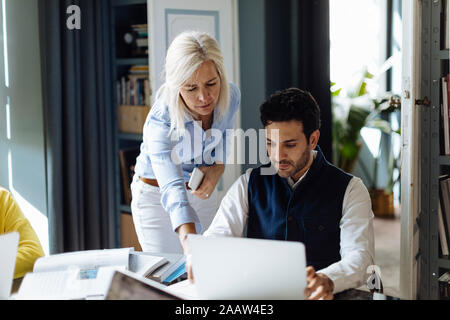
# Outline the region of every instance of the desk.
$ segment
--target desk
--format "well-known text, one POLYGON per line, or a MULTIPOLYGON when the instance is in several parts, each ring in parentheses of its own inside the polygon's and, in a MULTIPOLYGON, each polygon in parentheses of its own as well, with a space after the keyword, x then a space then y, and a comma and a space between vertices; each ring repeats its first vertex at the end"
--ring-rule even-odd
MULTIPOLYGON (((388 296, 381 294, 374 294, 370 292, 358 289, 349 289, 334 295, 334 300, 400 300, 399 298, 388 296)), ((185 280, 169 286, 170 290, 174 293, 182 296, 188 299, 196 299, 196 295, 194 287, 188 280, 185 280)))
MULTIPOLYGON (((355 289, 349 289, 334 295, 334 300, 401 300, 395 297, 379 294, 375 296, 371 293, 366 291, 355 289)), ((17 293, 20 287, 23 278, 13 279, 12 291, 11 289, 11 294, 17 293)), ((185 280, 184 283, 188 283, 188 280, 185 280)))
MULTIPOLYGON (((334 295, 334 300, 400 300, 399 298, 380 294, 375 294, 375 296, 370 292, 357 289, 349 289, 342 292, 338 293, 334 295)), ((188 288, 187 295, 188 298, 194 291, 191 290, 194 288, 190 288, 188 279, 183 281, 180 281, 174 285, 174 288, 181 287, 181 292, 178 290, 174 290, 175 293, 182 293, 186 294, 185 288, 188 288)), ((17 293, 19 289, 22 282, 23 278, 13 279, 12 289, 11 290, 11 294, 17 293)))

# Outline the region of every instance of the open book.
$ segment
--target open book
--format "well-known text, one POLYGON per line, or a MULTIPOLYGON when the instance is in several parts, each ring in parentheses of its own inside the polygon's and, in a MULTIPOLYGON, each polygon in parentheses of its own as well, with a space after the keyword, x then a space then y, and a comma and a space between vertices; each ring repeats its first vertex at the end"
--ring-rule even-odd
MULTIPOLYGON (((145 277, 152 280, 157 281, 164 284, 170 284, 176 279, 185 274, 184 266, 185 258, 184 254, 168 253, 155 253, 155 255, 159 255, 165 258, 169 262, 163 265, 152 272, 147 274, 145 277)), ((139 254, 146 255, 152 255, 152 253, 143 252, 139 254)))
POLYGON ((148 277, 156 271, 169 264, 170 264, 170 260, 166 259, 166 257, 162 254, 154 255, 143 252, 133 251, 130 254, 129 266, 129 270, 143 277, 148 277))
POLYGON ((166 258, 154 256, 139 257, 133 254, 134 252, 133 248, 92 250, 72 252, 53 255, 39 258, 34 265, 33 273, 28 273, 24 278, 15 299, 48 299, 53 300, 76 299, 103 299, 107 291, 114 273, 117 270, 128 270, 142 275, 146 275, 167 262, 166 258))

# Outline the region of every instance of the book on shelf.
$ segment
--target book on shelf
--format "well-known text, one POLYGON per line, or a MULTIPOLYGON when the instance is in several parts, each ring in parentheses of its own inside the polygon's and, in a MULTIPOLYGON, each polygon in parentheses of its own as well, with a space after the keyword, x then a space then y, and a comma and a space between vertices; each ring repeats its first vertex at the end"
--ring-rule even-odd
POLYGON ((119 105, 150 106, 151 88, 149 78, 149 71, 148 66, 143 66, 137 65, 131 67, 129 71, 128 75, 121 77, 121 79, 117 81, 117 101, 119 105))
POLYGON ((120 169, 121 173, 124 200, 125 204, 130 205, 131 203, 131 190, 130 186, 134 175, 134 167, 136 163, 136 159, 140 152, 140 147, 133 147, 119 150, 120 169))
POLYGON ((131 75, 132 74, 144 74, 148 75, 149 71, 149 69, 148 65, 135 65, 131 67, 129 71, 131 75))
POLYGON ((450 235, 450 178, 447 174, 439 177, 439 198, 440 200, 438 206, 438 216, 439 238, 440 236, 442 255, 448 255, 448 249, 450 245, 449 239, 450 235), (442 224, 440 223, 442 219, 442 224))
POLYGON ((131 45, 132 49, 132 55, 139 56, 143 56, 148 55, 148 33, 147 24, 132 24, 131 27, 131 31, 125 35, 126 39, 125 40, 127 44, 131 45))
POLYGON ((139 38, 137 39, 136 40, 136 45, 139 47, 148 47, 148 39, 146 38, 139 38))
POLYGON ((139 51, 139 52, 146 51, 148 47, 148 33, 147 24, 135 24, 131 26, 134 33, 136 37, 135 40, 136 46, 139 51))
POLYGON ((450 300, 450 272, 446 272, 440 276, 438 280, 439 284, 439 296, 441 300, 450 300))
POLYGON ((450 5, 449 0, 443 0, 442 2, 441 19, 441 38, 442 48, 445 49, 449 49, 450 47, 450 26, 449 22, 450 14, 450 5))
POLYGON ((441 78, 442 99, 441 110, 441 117, 442 121, 441 121, 443 133, 442 135, 443 141, 443 148, 442 152, 446 155, 450 155, 450 111, 449 107, 450 95, 450 75, 448 74, 441 78))
POLYGON ((444 31, 445 43, 444 48, 446 49, 450 49, 450 24, 449 20, 450 18, 450 1, 448 0, 444 0, 446 9, 445 14, 445 27, 444 31))
POLYGON ((445 227, 443 214, 441 205, 439 200, 438 205, 438 219, 439 237, 441 248, 441 252, 443 256, 448 256, 449 254, 449 250, 448 243, 449 245, 446 229, 445 227))
POLYGON ((148 24, 133 24, 131 26, 133 30, 133 31, 137 32, 140 36, 147 36, 148 28, 147 30, 148 24))

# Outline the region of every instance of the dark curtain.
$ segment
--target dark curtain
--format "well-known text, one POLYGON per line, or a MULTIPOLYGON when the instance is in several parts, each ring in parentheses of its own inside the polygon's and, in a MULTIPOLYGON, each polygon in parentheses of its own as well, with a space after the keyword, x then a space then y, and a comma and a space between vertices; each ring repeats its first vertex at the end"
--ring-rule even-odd
POLYGON ((322 124, 319 144, 327 160, 332 161, 332 123, 330 85, 330 50, 329 27, 329 0, 292 0, 288 1, 266 0, 265 12, 266 28, 266 92, 267 96, 278 90, 290 87, 296 87, 309 91, 316 99, 320 107, 322 124))
POLYGON ((298 68, 297 72, 298 76, 299 86, 309 91, 316 98, 321 110, 321 117, 322 123, 319 143, 326 158, 332 162, 332 120, 331 105, 330 82, 330 49, 329 26, 329 0, 302 0, 298 2, 298 56, 298 68))
POLYGON ((45 127, 46 133, 46 148, 50 249, 51 253, 115 247, 117 243, 114 191, 114 147, 111 106, 110 57, 109 5, 107 0, 83 0, 77 1, 39 0, 41 45, 43 70, 45 127), (81 29, 69 30, 65 23, 70 14, 65 12, 70 5, 78 5, 81 10, 81 29))

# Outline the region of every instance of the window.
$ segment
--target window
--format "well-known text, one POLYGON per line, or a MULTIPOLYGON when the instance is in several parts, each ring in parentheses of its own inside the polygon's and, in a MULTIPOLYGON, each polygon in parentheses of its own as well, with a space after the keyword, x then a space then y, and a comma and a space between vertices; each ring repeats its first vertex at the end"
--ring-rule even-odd
MULTIPOLYGON (((368 81, 367 90, 372 99, 384 95, 388 91, 399 95, 401 91, 401 45, 402 41, 401 0, 330 0, 330 80, 336 84, 338 88, 342 88, 341 92, 344 96, 355 89, 366 70, 374 76, 374 81, 368 81)), ((394 158, 399 159, 401 138, 398 134, 391 137, 383 136, 378 129, 362 128, 361 137, 367 148, 360 153, 370 153, 372 159, 380 156, 380 152, 388 153, 391 147, 394 158)), ((363 170, 357 163, 354 174, 361 177, 368 187, 373 179, 372 169, 363 170)), ((391 122, 391 127, 396 131, 400 126, 400 112, 389 115, 391 119, 384 119, 391 122)), ((379 172, 376 177, 380 186, 387 184, 389 179, 383 172, 379 172)), ((394 187, 395 203, 399 204, 399 182, 394 187)), ((394 169, 394 180, 398 177, 399 171, 394 169)), ((367 159, 367 154, 359 156, 367 159)), ((382 166, 387 164, 381 162, 382 166)))

